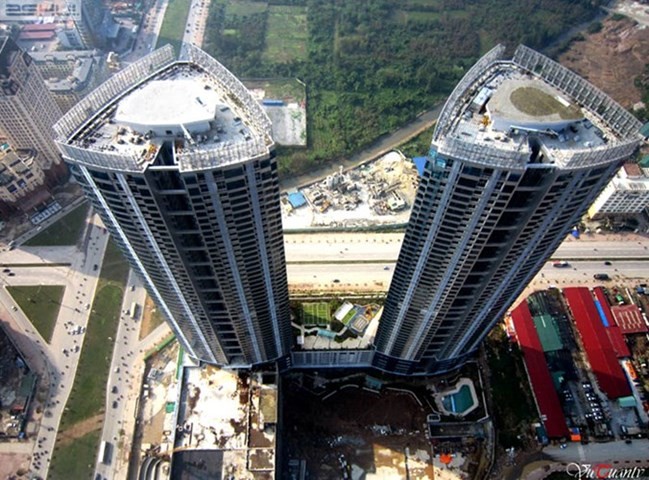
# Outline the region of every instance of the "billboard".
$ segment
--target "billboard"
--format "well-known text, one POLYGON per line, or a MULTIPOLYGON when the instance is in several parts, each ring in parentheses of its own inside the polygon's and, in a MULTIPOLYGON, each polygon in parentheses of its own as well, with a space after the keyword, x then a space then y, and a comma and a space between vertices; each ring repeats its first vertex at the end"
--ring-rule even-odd
POLYGON ((81 21, 81 6, 82 0, 0 0, 0 21, 18 21, 33 22, 38 21, 44 18, 72 19, 77 21, 81 21))

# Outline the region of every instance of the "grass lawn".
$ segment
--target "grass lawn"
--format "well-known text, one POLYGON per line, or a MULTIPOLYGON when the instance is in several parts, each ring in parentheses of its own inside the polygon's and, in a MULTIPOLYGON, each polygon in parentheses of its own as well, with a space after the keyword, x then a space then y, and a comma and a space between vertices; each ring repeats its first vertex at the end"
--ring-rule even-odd
POLYGON ((90 316, 73 388, 61 421, 61 431, 80 421, 91 417, 101 412, 105 405, 106 384, 121 307, 129 267, 114 244, 111 240, 107 248, 90 316))
POLYGON ((325 302, 320 302, 316 303, 302 303, 302 322, 304 326, 321 325, 325 325, 331 322, 330 308, 329 304, 325 302))
POLYGON ((230 0, 226 8, 226 16, 245 16, 260 13, 264 13, 268 7, 267 2, 252 1, 246 0, 230 0))
POLYGON ((160 48, 170 42, 174 48, 177 55, 180 51, 180 48, 186 27, 187 19, 191 3, 191 0, 169 0, 159 35, 157 41, 156 48, 160 48))
POLYGON ((55 451, 50 466, 48 478, 52 480, 87 479, 92 478, 99 443, 102 430, 98 429, 87 434, 61 447, 55 446, 55 451))
POLYGON ((572 105, 566 106, 554 97, 546 92, 534 87, 520 87, 511 92, 510 99, 512 103, 516 108, 525 113, 532 116, 543 116, 547 115, 558 114, 561 119, 575 119, 580 118, 580 111, 577 107, 572 105))
POLYGON ((307 57, 307 51, 306 47, 307 39, 307 22, 306 7, 296 6, 269 6, 266 28, 266 45, 264 56, 270 61, 276 63, 285 63, 295 60, 305 60, 307 57))
POLYGON ((23 244, 26 246, 64 246, 76 244, 82 231, 85 226, 85 222, 88 214, 89 206, 86 202, 78 207, 23 244))
POLYGON ((59 312, 62 300, 65 290, 65 286, 57 286, 46 285, 42 286, 8 286, 7 290, 46 342, 50 342, 59 312))

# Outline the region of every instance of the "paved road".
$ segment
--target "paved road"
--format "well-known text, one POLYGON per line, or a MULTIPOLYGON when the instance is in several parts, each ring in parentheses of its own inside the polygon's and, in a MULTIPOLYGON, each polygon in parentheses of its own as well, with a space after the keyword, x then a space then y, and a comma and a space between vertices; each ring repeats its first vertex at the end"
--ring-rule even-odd
POLYGON ((397 259, 404 233, 367 234, 363 233, 320 233, 318 234, 297 234, 285 235, 284 240, 287 262, 310 262, 373 261, 377 262, 386 261, 393 261, 397 259))
MULTIPOLYGON (((582 445, 579 443, 569 443, 565 449, 561 449, 558 447, 548 447, 544 448, 544 453, 550 456, 552 459, 568 463, 574 462, 579 464, 588 463, 592 464, 601 462, 610 463, 617 468, 625 468, 631 466, 638 466, 643 465, 649 467, 649 439, 642 439, 640 440, 635 440, 630 444, 626 444, 622 441, 603 443, 591 443, 587 445, 582 445), (636 463, 637 459, 641 462, 636 463)), ((645 475, 649 472, 646 470, 645 475)))
POLYGON ((209 0, 192 0, 183 36, 183 42, 201 46, 203 42, 209 6, 209 0))
MULTIPOLYGON (((289 284, 292 290, 322 290, 327 289, 343 291, 355 290, 360 291, 386 291, 390 284, 394 268, 394 261, 378 263, 358 263, 288 264, 287 268, 289 284)), ((569 268, 557 268, 552 266, 552 261, 546 264, 525 291, 525 296, 537 289, 545 289, 552 285, 559 287, 573 285, 595 286, 604 283, 593 279, 595 273, 606 273, 612 278, 612 282, 649 283, 649 259, 638 261, 618 261, 610 266, 605 266, 601 260, 572 261, 569 268)))
POLYGON ((117 479, 126 478, 134 425, 133 421, 136 416, 137 397, 140 391, 139 387, 144 366, 138 338, 141 324, 142 311, 147 293, 131 270, 128 278, 126 291, 124 296, 118 328, 107 385, 105 414, 103 430, 101 439, 112 445, 109 462, 103 464, 103 459, 97 458, 95 472, 108 479, 117 479), (133 319, 131 308, 133 301, 138 304, 140 313, 137 319, 133 319), (119 440, 123 445, 121 449, 116 448, 119 440))
MULTIPOLYGON (((364 262, 397 261, 404 233, 315 233, 313 234, 289 234, 284 237, 287 263, 304 262, 333 261, 364 262)), ((625 236, 616 235, 612 236, 598 235, 578 240, 568 237, 553 256, 554 259, 594 259, 611 260, 628 258, 633 259, 640 258, 649 260, 649 239, 630 234, 625 236)))

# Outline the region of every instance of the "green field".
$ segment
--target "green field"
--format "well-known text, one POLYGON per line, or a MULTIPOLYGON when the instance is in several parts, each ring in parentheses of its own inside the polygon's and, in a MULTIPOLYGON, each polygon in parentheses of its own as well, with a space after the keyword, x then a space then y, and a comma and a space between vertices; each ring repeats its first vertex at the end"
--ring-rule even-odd
POLYGON ((279 63, 287 63, 297 60, 305 60, 307 57, 307 16, 306 7, 294 6, 270 6, 268 10, 268 15, 266 27, 266 32, 264 56, 268 61, 279 63))
POLYGON ((226 7, 226 16, 246 16, 266 12, 268 5, 266 1, 233 0, 231 0, 226 7))
POLYGON ((48 478, 52 480, 87 479, 92 478, 101 433, 101 429, 97 429, 63 446, 55 446, 49 471, 48 478))
POLYGON ((80 421, 91 417, 101 412, 104 407, 106 384, 121 307, 124 290, 129 268, 114 243, 109 242, 92 307, 74 385, 61 422, 62 430, 80 421))
POLYGON ((316 326, 314 325, 323 326, 329 324, 331 320, 330 307, 328 303, 324 302, 320 302, 316 303, 302 303, 302 323, 306 326, 316 326))
POLYGON ((156 49, 170 43, 174 48, 177 55, 179 53, 185 31, 188 15, 191 4, 191 0, 169 0, 159 35, 157 40, 156 49))
POLYGON ((62 300, 65 290, 65 286, 56 286, 46 285, 44 286, 8 286, 7 290, 12 296, 21 309, 47 343, 50 343, 52 335, 60 309, 62 300))
POLYGON ((64 246, 76 244, 82 231, 85 226, 88 213, 89 205, 84 203, 23 244, 26 246, 64 246))

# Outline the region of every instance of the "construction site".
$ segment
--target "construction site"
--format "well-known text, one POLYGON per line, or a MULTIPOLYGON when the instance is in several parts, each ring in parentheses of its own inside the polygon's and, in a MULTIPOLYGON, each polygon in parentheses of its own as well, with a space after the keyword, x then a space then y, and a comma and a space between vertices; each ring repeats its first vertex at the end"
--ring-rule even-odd
POLYGON ((238 480, 275 478, 275 445, 277 417, 277 390, 275 373, 254 373, 225 371, 213 366, 200 367, 192 364, 184 355, 177 342, 173 341, 147 358, 146 378, 142 386, 135 434, 129 468, 132 476, 138 471, 138 478, 150 480, 166 478, 195 480, 199 479, 234 478, 238 480))
POLYGON ((446 412, 438 406, 469 385, 474 396, 474 380, 456 375, 427 382, 403 384, 359 373, 331 375, 305 372, 290 374, 283 378, 284 442, 282 468, 288 478, 303 479, 307 478, 360 480, 413 478, 455 480, 475 478, 488 462, 486 458, 490 424, 481 403, 463 413, 464 419, 446 412))
POLYGON ((377 225, 405 224, 408 220, 418 184, 418 174, 415 164, 399 152, 393 151, 374 161, 346 171, 341 168, 335 173, 318 182, 282 196, 284 230, 325 227, 361 227, 377 225))
POLYGON ((29 368, 4 331, 0 328, 0 440, 24 439, 30 405, 36 387, 37 377, 29 368))

